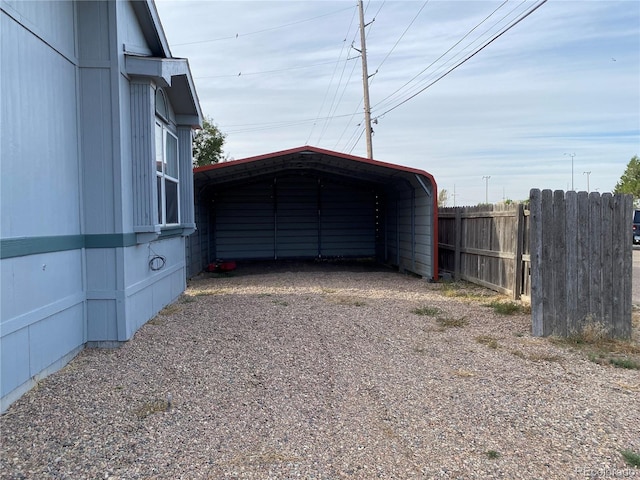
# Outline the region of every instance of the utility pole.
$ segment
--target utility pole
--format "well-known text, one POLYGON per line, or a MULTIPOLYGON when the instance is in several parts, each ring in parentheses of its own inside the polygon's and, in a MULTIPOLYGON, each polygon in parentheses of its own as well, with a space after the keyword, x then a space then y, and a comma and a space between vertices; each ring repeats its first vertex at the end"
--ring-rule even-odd
POLYGON ((577 155, 574 153, 564 153, 565 157, 567 155, 571 157, 571 191, 574 191, 574 157, 577 155))
POLYGON ((583 175, 587 175, 587 191, 589 194, 590 190, 589 183, 589 179, 591 172, 592 171, 585 171, 584 173, 583 171, 583 175))
POLYGON ((486 180, 485 197, 485 203, 488 204, 489 204, 488 199, 488 187, 489 179, 492 177, 490 176, 485 176, 481 177, 485 180, 486 180))
POLYGON ((365 31, 364 15, 363 4, 362 0, 358 0, 360 24, 361 51, 359 50, 361 54, 362 62, 364 101, 365 125, 365 130, 367 146, 367 156, 369 159, 373 159, 372 139, 371 116, 370 108, 369 89, 366 48, 365 31))

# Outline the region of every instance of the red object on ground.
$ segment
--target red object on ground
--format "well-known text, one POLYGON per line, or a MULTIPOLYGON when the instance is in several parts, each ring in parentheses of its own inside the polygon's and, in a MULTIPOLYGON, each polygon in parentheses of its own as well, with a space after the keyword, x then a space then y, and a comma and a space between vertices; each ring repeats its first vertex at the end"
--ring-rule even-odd
POLYGON ((227 272, 232 271, 236 269, 236 261, 218 261, 214 263, 210 263, 207 267, 207 272, 227 272))

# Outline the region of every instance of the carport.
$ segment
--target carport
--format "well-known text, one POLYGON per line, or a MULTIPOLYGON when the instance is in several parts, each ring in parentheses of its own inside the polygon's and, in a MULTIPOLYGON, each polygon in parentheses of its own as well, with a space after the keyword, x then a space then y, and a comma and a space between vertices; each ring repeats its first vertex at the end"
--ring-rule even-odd
POLYGON ((425 171, 308 146, 202 167, 194 169, 196 231, 190 238, 187 249, 187 262, 190 277, 197 274, 208 264, 217 261, 368 258, 431 279, 437 278, 437 186, 432 176, 425 171))

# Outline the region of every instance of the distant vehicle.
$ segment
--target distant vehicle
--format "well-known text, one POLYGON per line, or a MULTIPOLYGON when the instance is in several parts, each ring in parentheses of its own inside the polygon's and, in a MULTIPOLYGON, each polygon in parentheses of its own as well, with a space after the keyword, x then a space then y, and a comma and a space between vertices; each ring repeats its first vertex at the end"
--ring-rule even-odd
POLYGON ((640 244, 640 210, 634 210, 633 221, 633 244, 640 244))

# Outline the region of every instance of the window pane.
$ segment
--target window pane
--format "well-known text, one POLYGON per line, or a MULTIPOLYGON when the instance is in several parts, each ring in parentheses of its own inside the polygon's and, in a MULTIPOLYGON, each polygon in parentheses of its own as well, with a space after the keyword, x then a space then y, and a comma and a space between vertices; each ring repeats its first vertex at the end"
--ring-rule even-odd
POLYGON ((155 151, 156 169, 158 172, 162 172, 163 156, 164 151, 163 144, 163 131, 162 126, 156 123, 155 130, 155 151))
POLYGON ((163 204, 162 199, 162 178, 161 176, 157 176, 157 192, 158 214, 158 224, 163 224, 162 211, 163 204))
POLYGON ((166 224, 175 224, 179 223, 178 212, 178 183, 165 179, 166 212, 166 224))
POLYGON ((163 117, 165 119, 169 119, 167 104, 163 91, 159 87, 156 92, 155 105, 156 113, 163 117))
POLYGON ((177 138, 172 135, 171 133, 167 132, 166 135, 166 141, 165 174, 177 179, 178 177, 178 161, 177 142, 177 138))

